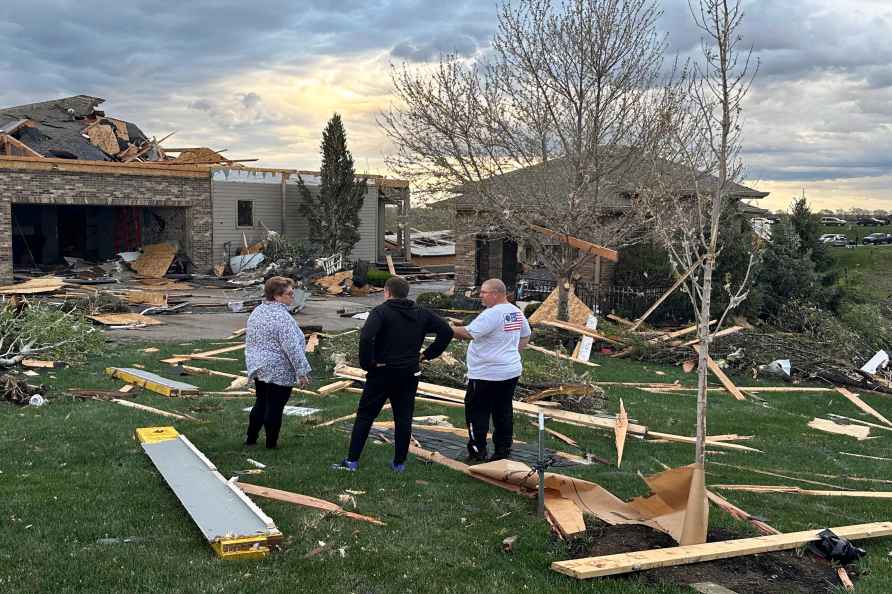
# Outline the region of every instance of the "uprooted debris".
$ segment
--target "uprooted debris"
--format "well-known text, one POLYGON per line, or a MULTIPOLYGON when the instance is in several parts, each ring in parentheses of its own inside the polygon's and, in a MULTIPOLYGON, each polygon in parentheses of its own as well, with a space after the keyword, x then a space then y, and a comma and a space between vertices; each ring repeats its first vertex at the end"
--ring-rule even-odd
POLYGON ((7 374, 4 374, 0 376, 0 393, 2 393, 3 399, 18 405, 27 405, 33 396, 39 395, 41 396, 47 394, 47 387, 43 385, 39 386, 32 386, 23 381, 18 380, 7 374))

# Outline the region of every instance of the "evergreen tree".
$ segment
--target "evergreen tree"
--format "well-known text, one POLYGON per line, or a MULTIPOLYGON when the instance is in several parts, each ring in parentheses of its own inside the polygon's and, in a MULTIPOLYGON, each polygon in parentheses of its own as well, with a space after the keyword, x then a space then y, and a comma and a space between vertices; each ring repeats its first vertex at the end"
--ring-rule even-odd
POLYGON ((804 196, 794 200, 791 209, 790 221, 800 240, 800 248, 803 253, 808 252, 815 265, 815 268, 819 273, 828 269, 833 265, 826 245, 819 242, 820 232, 818 220, 811 211, 804 196))
POLYGON ((367 189, 367 177, 356 179, 353 158, 347 147, 346 133, 340 115, 335 113, 328 122, 323 132, 320 151, 322 156, 320 188, 318 193, 311 192, 299 176, 298 185, 302 200, 300 211, 307 219, 310 240, 321 247, 325 255, 342 254, 347 257, 360 238, 359 231, 360 220, 359 215, 367 189))

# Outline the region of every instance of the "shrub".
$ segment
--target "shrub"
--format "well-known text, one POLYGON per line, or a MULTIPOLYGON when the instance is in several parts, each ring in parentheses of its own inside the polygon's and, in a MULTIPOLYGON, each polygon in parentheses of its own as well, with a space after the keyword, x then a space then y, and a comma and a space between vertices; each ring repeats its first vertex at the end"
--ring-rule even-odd
POLYGON ((845 304, 839 314, 839 320, 860 337, 860 344, 856 345, 857 350, 869 351, 871 353, 888 347, 892 342, 892 322, 884 316, 881 307, 875 304, 845 304))
POLYGON ((452 300, 451 296, 437 292, 426 292, 418 295, 416 299, 417 304, 437 309, 450 309, 452 305, 452 300))
POLYGON ((367 280, 368 284, 378 287, 383 287, 385 283, 392 275, 387 271, 383 271, 375 269, 371 269, 368 271, 367 280))
POLYGON ((536 302, 530 303, 524 308, 524 316, 528 319, 538 310, 541 305, 541 302, 536 302))

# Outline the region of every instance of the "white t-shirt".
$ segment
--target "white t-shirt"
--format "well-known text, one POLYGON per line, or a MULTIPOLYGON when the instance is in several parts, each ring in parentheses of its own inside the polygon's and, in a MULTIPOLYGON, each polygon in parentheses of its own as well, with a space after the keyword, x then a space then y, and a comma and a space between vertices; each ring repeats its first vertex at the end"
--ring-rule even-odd
POLYGON ((520 338, 531 336, 531 330, 528 322, 522 312, 515 306, 509 303, 504 303, 488 308, 475 318, 466 328, 473 338, 467 352, 468 378, 493 381, 502 381, 521 376, 522 371, 522 360, 518 349, 520 338))

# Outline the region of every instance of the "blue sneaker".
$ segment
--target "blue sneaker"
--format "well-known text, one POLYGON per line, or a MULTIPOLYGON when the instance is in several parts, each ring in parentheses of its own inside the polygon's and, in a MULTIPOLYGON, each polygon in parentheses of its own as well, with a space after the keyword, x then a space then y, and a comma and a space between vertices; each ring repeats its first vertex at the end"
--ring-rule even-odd
POLYGON ((403 473, 405 470, 405 463, 397 464, 396 464, 392 462, 391 461, 390 466, 393 471, 397 473, 403 473))
POLYGON ((352 461, 345 459, 340 462, 336 464, 332 464, 331 468, 335 470, 343 470, 351 472, 355 472, 358 468, 358 461, 352 461))

